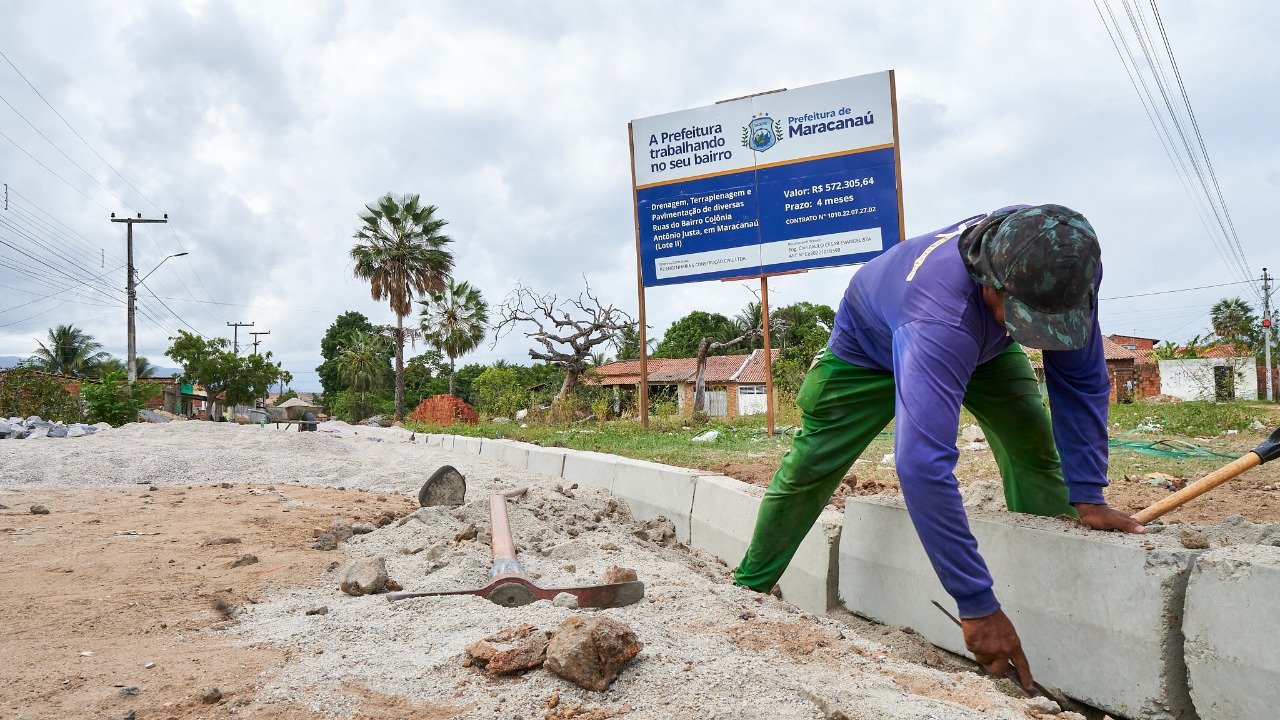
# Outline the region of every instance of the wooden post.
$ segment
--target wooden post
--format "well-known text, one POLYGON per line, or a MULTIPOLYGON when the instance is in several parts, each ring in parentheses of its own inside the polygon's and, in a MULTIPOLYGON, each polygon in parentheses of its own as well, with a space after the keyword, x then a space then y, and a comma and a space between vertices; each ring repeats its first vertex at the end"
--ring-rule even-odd
POLYGON ((762 274, 760 278, 761 286, 761 302, 763 341, 764 348, 767 422, 767 437, 773 437, 775 429, 774 424, 772 368, 769 323, 767 276, 762 274))
POLYGON ((639 376, 638 401, 642 428, 648 429, 647 341, 645 305, 645 293, 640 242, 641 238, 639 222, 635 167, 634 142, 632 123, 628 123, 628 130, 633 186, 633 215, 636 239, 638 303, 639 376))
POLYGON ((903 242, 906 238, 901 170, 901 148, 899 140, 897 107, 896 100, 896 82, 894 70, 890 69, 889 74, 892 114, 893 139, 895 162, 895 179, 897 195, 897 206, 899 226, 899 235, 898 242, 903 242))

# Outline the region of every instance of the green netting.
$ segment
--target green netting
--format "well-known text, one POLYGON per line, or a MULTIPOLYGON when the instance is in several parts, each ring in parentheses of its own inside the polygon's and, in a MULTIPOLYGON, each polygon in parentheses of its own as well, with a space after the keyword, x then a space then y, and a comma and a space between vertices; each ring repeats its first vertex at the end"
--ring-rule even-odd
POLYGON ((1134 429, 1109 440, 1109 447, 1162 457, 1185 459, 1219 457, 1233 459, 1239 458, 1239 455, 1216 452, 1190 442, 1179 440, 1168 440, 1161 438, 1154 440, 1124 440, 1124 438, 1138 431, 1134 429))

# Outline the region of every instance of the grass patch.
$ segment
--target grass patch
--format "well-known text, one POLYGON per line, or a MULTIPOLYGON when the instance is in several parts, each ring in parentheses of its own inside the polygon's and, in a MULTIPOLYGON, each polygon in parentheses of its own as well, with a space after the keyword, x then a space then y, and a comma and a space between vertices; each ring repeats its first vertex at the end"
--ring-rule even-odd
POLYGON ((1187 402, 1157 405, 1138 402, 1130 404, 1114 404, 1110 406, 1110 421, 1114 432, 1125 432, 1141 426, 1153 427, 1168 433, 1196 437, 1213 437, 1224 433, 1228 430, 1245 431, 1250 429, 1254 422, 1260 422, 1265 426, 1273 423, 1276 415, 1276 406, 1268 403, 1245 401, 1227 402, 1189 401, 1187 402))
POLYGON ((525 428, 516 423, 482 422, 476 425, 456 425, 440 428, 410 423, 409 427, 419 432, 437 432, 476 437, 513 439, 545 446, 602 452, 690 468, 707 469, 724 462, 776 462, 790 446, 795 427, 775 422, 776 434, 768 438, 765 417, 760 415, 728 419, 719 419, 703 424, 695 424, 679 417, 651 417, 649 429, 642 428, 638 420, 589 421, 568 425, 531 423, 525 428), (693 438, 714 430, 718 435, 714 441, 694 442, 693 438))
MULTIPOLYGON (((726 463, 758 464, 775 470, 783 454, 791 447, 794 430, 800 421, 793 401, 775 413, 776 436, 767 437, 765 416, 759 415, 696 424, 677 416, 652 416, 647 431, 637 420, 587 421, 568 425, 534 421, 527 424, 483 422, 477 425, 455 425, 443 428, 408 422, 408 426, 419 432, 520 440, 543 446, 595 451, 701 470, 718 470, 726 463), (714 442, 692 442, 694 437, 714 429, 720 434, 714 442)), ((1115 404, 1110 407, 1111 435, 1116 436, 1142 426, 1151 428, 1134 434, 1131 439, 1183 438, 1218 452, 1240 454, 1253 445, 1260 433, 1250 427, 1256 419, 1269 430, 1280 422, 1280 405, 1241 401, 1230 403, 1188 402, 1167 405, 1115 404), (1225 435, 1226 430, 1237 430, 1239 435, 1225 435), (1212 443, 1195 438, 1214 438, 1212 443)), ((1227 462, 1222 458, 1160 458, 1115 448, 1111 453, 1113 479, 1125 474, 1159 469, 1177 474, 1201 473, 1227 462)), ((877 464, 884 455, 893 451, 892 422, 885 433, 874 440, 861 457, 877 464)), ((961 410, 960 424, 976 423, 970 412, 961 410)))

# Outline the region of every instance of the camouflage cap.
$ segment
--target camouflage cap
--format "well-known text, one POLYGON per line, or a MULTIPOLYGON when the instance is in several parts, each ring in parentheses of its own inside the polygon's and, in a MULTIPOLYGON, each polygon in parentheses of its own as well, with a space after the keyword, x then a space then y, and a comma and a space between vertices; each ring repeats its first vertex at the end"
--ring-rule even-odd
POLYGON ((980 284, 1004 291, 1005 324, 1016 341, 1024 345, 1045 350, 1064 350, 1080 348, 1087 343, 1092 326, 1092 311, 1095 300, 1095 279, 1100 259, 1100 250, 1095 232, 1086 219, 1078 213, 1060 205, 1042 205, 1029 208, 993 214, 962 234, 959 243, 960 252, 971 277, 980 284))

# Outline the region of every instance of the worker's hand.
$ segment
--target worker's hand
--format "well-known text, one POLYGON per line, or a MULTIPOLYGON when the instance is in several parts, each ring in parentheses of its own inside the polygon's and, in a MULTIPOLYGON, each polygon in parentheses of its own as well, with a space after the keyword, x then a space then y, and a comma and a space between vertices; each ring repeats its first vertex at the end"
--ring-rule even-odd
POLYGON ((1147 534, 1146 528, 1131 517, 1104 504, 1077 503, 1073 505, 1077 510, 1081 522, 1096 530, 1115 530, 1138 534, 1147 534))
POLYGON ((1018 674, 1016 680, 1028 693, 1033 693, 1033 679, 1028 662, 1021 647, 1019 638, 1011 622, 1001 609, 986 617, 962 619, 961 623, 966 647, 974 654, 976 661, 994 676, 1004 676, 1011 663, 1018 674))

